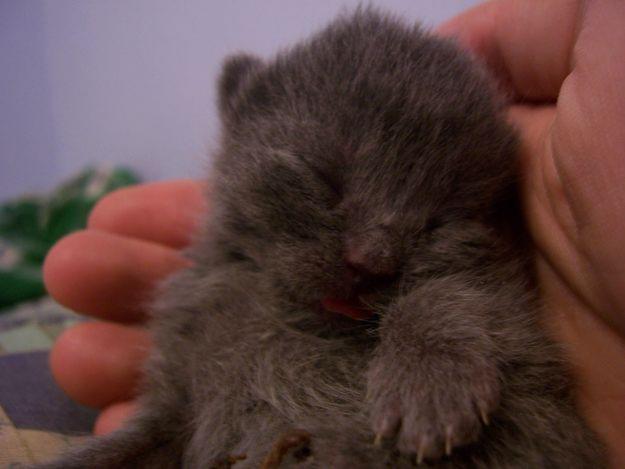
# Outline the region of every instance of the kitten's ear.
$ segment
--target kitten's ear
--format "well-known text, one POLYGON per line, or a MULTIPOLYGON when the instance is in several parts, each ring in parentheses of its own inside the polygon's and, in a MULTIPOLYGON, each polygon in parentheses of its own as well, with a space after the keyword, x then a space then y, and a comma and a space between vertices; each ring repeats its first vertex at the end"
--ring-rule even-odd
POLYGON ((219 109, 223 117, 230 116, 234 110, 237 99, 240 95, 240 92, 253 74, 263 67, 263 62, 258 58, 248 54, 238 54, 229 57, 224 61, 221 74, 219 81, 219 109))

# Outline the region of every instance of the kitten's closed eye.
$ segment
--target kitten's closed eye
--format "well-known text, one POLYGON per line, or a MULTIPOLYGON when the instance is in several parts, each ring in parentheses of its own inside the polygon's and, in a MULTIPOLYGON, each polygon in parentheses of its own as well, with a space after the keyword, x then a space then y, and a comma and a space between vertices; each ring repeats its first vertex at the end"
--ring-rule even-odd
POLYGON ((342 174, 340 170, 331 171, 312 166, 311 169, 317 179, 328 188, 331 196, 329 200, 329 208, 334 208, 340 204, 344 196, 344 184, 342 174))
POLYGON ((430 218, 429 218, 425 224, 424 227, 424 232, 429 233, 439 228, 445 224, 445 221, 443 217, 438 216, 434 216, 430 218))

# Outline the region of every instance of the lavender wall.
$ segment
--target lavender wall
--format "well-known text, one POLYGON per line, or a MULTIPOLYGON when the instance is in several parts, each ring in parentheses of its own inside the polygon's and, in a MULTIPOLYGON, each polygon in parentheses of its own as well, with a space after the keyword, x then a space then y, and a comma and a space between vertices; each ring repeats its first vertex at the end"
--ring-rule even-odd
MULTIPOLYGON (((267 56, 318 28, 344 8, 358 4, 360 0, 236 0, 216 2, 201 0, 123 0, 98 1, 55 0, 0 0, 0 199, 27 191, 47 190, 62 178, 93 162, 130 164, 148 179, 201 175, 218 129, 214 103, 214 82, 223 56, 235 51, 244 50, 267 56)), ((433 25, 477 2, 472 0, 388 0, 374 2, 407 18, 433 25)))

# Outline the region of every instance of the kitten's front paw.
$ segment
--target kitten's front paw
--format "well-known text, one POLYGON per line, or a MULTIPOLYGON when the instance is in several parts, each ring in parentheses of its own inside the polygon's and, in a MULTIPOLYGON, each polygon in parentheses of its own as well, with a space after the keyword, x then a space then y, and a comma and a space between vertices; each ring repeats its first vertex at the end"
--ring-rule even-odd
POLYGON ((426 366, 422 364, 402 365, 380 362, 372 364, 369 374, 368 390, 373 430, 376 436, 376 443, 380 444, 385 439, 397 437, 396 445, 400 452, 414 454, 418 464, 425 459, 434 459, 451 454, 453 448, 476 441, 483 425, 489 423, 489 416, 499 402, 499 381, 496 367, 485 364, 478 366, 465 363, 451 362, 437 363, 426 366))

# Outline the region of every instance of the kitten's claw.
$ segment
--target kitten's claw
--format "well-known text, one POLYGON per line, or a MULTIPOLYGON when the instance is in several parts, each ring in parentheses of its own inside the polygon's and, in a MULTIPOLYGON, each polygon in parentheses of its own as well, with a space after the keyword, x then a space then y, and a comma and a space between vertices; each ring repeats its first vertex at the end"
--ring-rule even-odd
POLYGON ((423 463, 424 457, 425 446, 425 442, 426 441, 422 440, 419 446, 416 457, 416 461, 417 465, 421 465, 423 463))
POLYGON ((446 456, 450 456, 452 451, 452 446, 451 442, 452 430, 451 426, 448 426, 446 429, 445 450, 445 454, 446 456))
POLYGON ((486 411, 483 407, 480 407, 480 417, 484 425, 487 426, 491 423, 490 422, 488 415, 486 411))
POLYGON ((438 385, 427 379, 419 379, 419 373, 426 373, 422 370, 412 373, 397 371, 393 366, 381 361, 374 361, 371 366, 368 389, 371 406, 372 434, 392 439, 399 453, 410 454, 416 463, 438 460, 443 457, 452 455, 455 448, 464 446, 478 440, 483 427, 489 423, 488 415, 494 411, 499 400, 499 380, 496 366, 489 367, 487 362, 478 366, 460 367, 453 363, 435 363, 437 369, 428 373, 443 373, 447 376, 454 376, 455 380, 443 386, 438 385), (409 380, 406 376, 414 376, 409 380))

